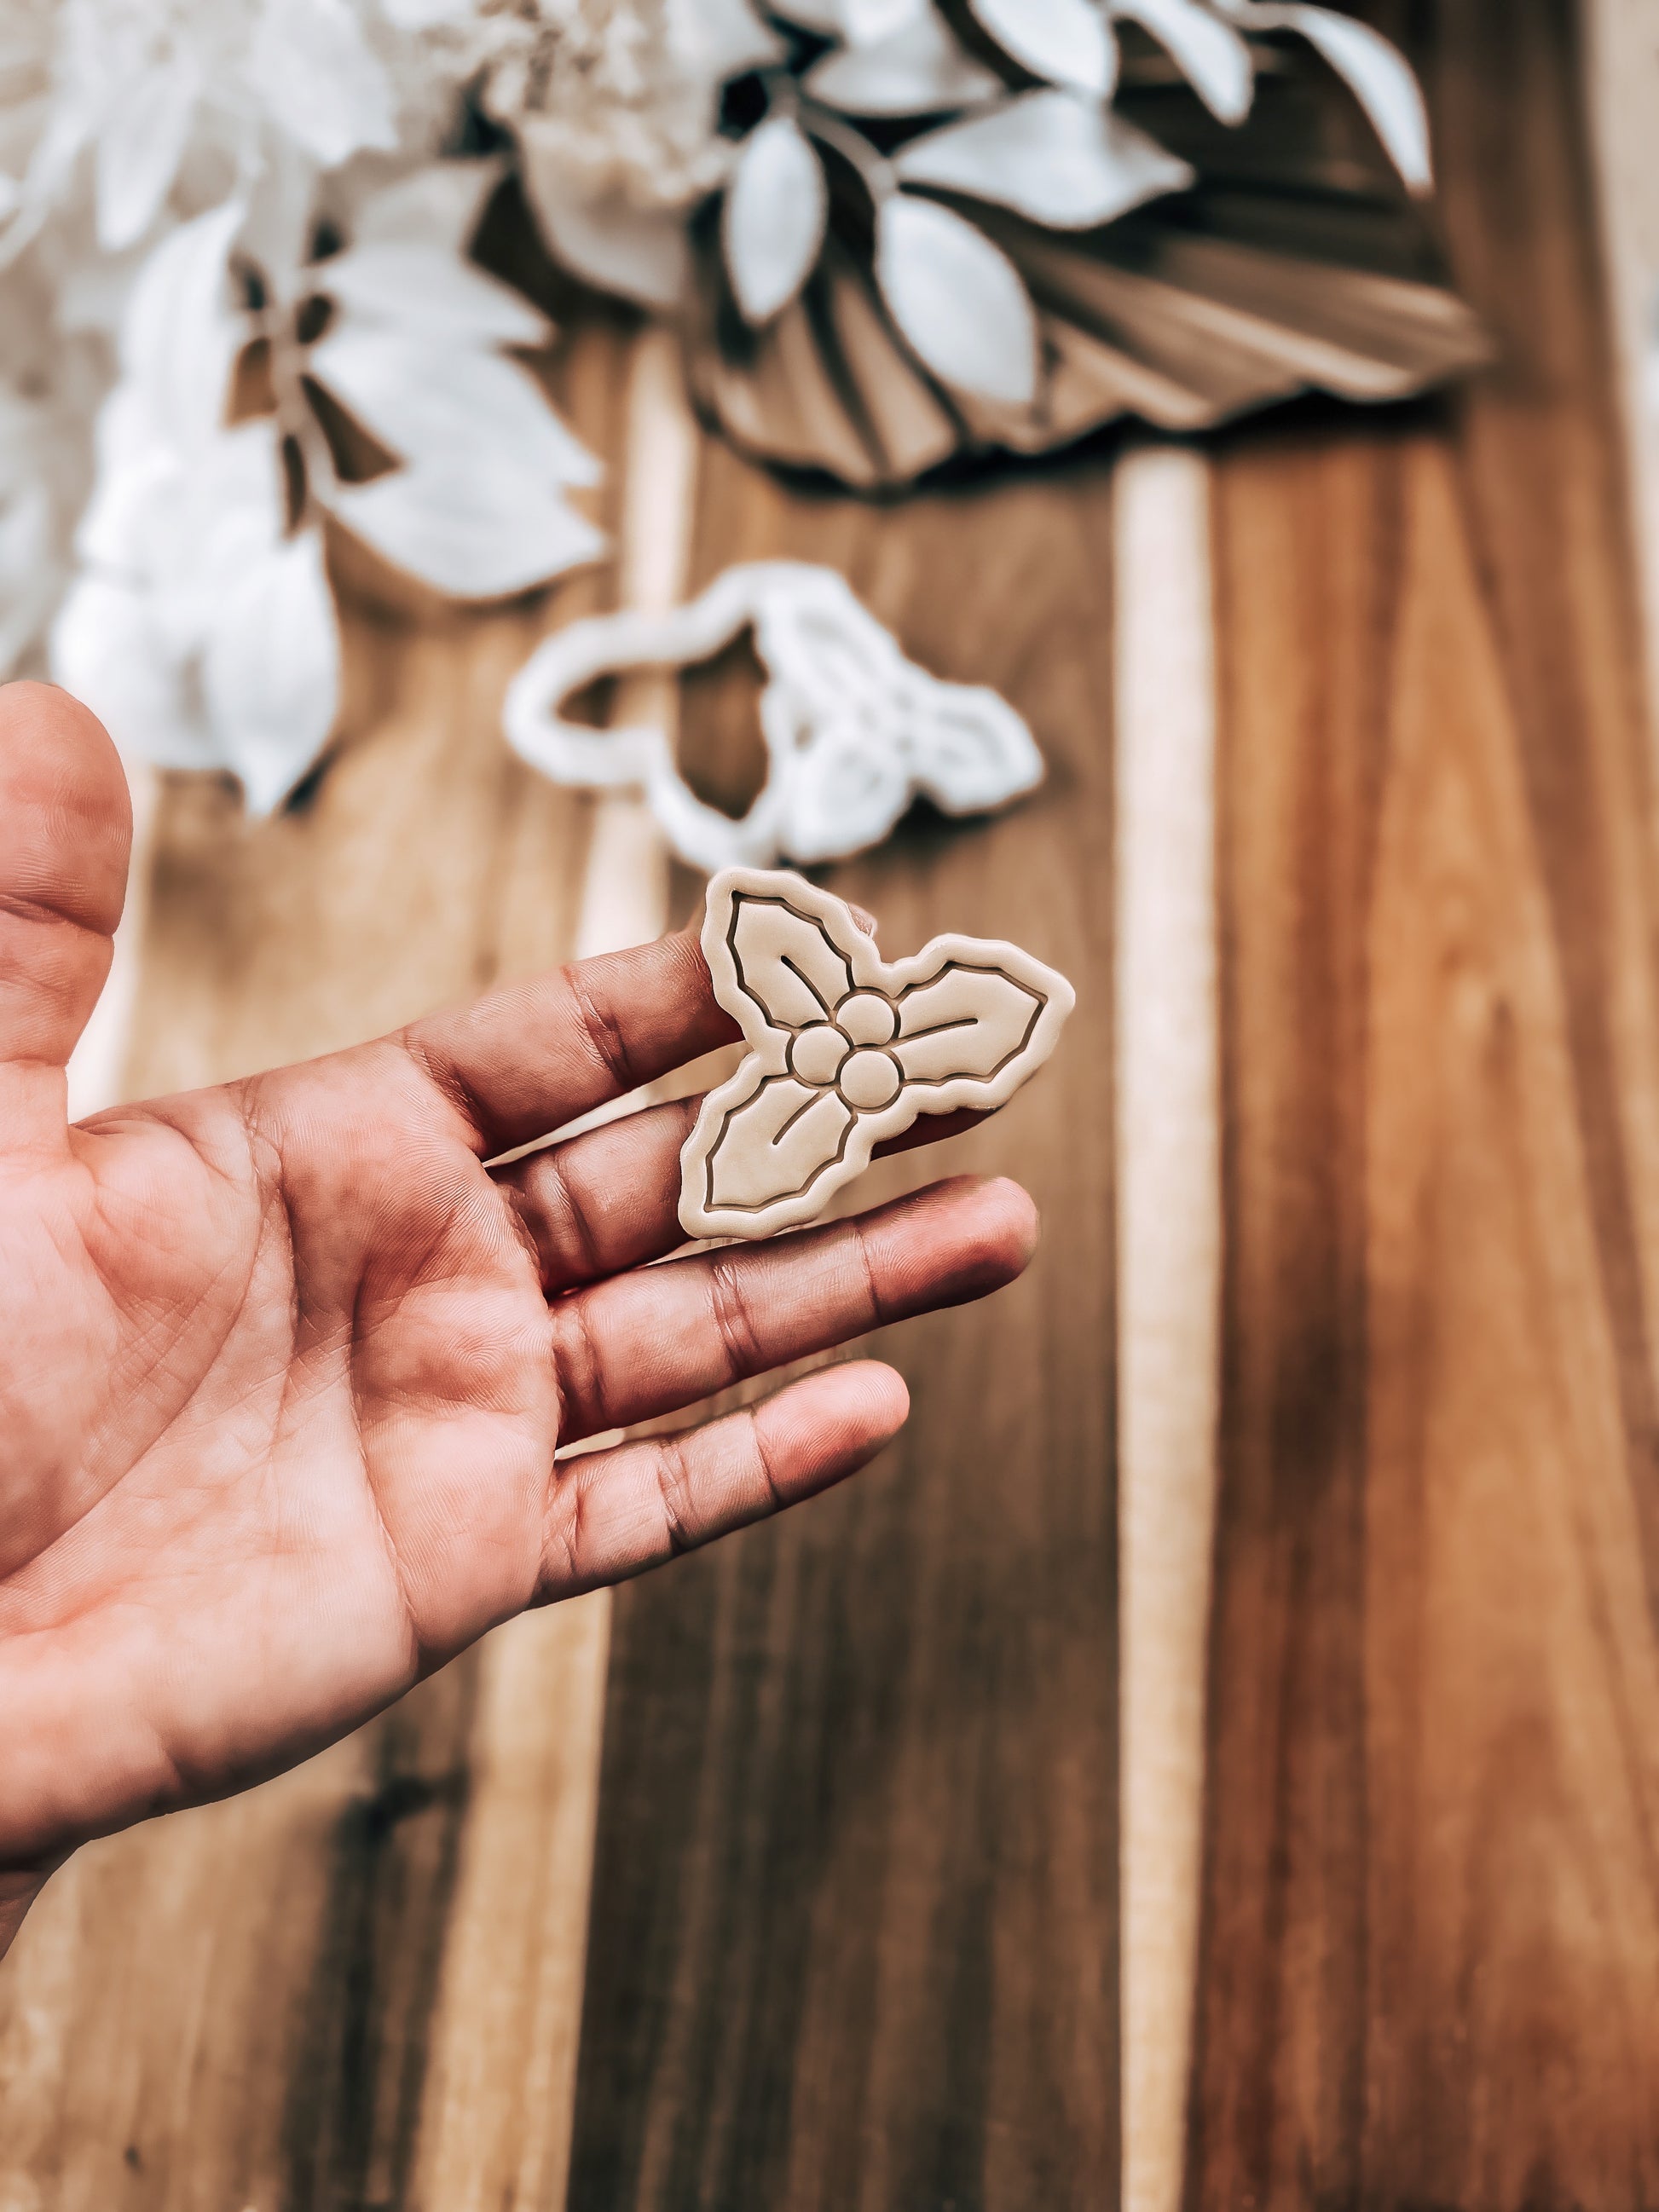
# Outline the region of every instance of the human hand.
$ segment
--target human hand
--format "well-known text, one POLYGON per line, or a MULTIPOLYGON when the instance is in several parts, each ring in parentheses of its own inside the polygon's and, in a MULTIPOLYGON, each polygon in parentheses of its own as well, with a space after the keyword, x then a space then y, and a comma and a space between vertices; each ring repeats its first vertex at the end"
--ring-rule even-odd
POLYGON ((267 1777, 343 1735, 510 1615, 638 1572, 821 1489, 864 1464, 905 1419, 905 1386, 890 1368, 863 1361, 809 1374, 757 1407, 682 1432, 556 1461, 556 1448, 656 1416, 894 1319, 982 1295, 1017 1275, 1034 1249, 1034 1209, 1016 1185, 957 1179, 843 1224, 649 1266, 678 1246, 678 1156, 696 1103, 655 1106, 494 1170, 485 1163, 734 1037, 691 936, 568 968, 340 1054, 68 1125, 64 1065, 102 986, 126 879, 131 826, 121 768, 99 724, 61 692, 20 684, 0 692, 0 1952, 49 1869, 82 1840, 267 1777))

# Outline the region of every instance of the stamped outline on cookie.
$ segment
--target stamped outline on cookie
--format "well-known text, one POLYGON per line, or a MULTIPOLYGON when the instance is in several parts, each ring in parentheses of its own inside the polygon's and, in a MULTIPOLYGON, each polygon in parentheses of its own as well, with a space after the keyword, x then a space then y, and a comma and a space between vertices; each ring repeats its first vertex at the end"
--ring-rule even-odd
POLYGON ((707 1096, 681 1156, 680 1224, 690 1237, 763 1237, 815 1218, 836 1192, 867 1168, 875 1146, 906 1131, 921 1115, 995 1109, 1050 1056, 1075 999, 1067 980, 1012 944, 946 933, 914 956, 887 964, 843 902, 790 872, 729 867, 709 883, 702 941, 718 1001, 738 1021, 750 1049, 733 1076, 707 1096))

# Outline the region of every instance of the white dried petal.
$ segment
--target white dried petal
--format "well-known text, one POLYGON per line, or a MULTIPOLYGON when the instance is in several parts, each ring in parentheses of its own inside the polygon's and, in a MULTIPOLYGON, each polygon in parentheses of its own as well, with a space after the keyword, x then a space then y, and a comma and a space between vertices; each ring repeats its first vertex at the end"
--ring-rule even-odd
POLYGON ((908 142, 895 160, 896 172, 907 183, 929 185, 1007 207, 1054 228, 1084 228, 1108 222, 1148 200, 1191 185, 1195 173, 1149 136, 1099 102, 1054 89, 1019 95, 998 109, 965 118, 908 142))
POLYGON ((875 270, 884 301, 907 343, 924 365, 946 385, 1010 407, 1029 408, 1036 398, 1038 374, 1038 337, 1035 310, 1018 273, 1009 258, 968 220, 944 207, 901 191, 884 200, 878 213, 875 270))
POLYGON ((793 118, 777 116, 764 122, 748 138, 726 196, 722 210, 722 241, 728 271, 739 308, 750 325, 763 325, 798 295, 817 261, 824 239, 830 204, 823 167, 809 140, 793 118))
POLYGON ((1200 0, 1114 0, 1112 14, 1119 19, 1134 21, 1164 47, 1208 108, 1224 123, 1236 125, 1246 118, 1253 99, 1254 71, 1249 46, 1237 30, 1200 0))
POLYGON ((483 466, 469 453, 454 461, 399 469, 365 484, 343 487, 331 499, 331 510, 341 522, 393 565, 443 594, 460 600, 495 599, 527 590, 599 556, 605 543, 601 533, 538 478, 499 457, 483 466))
POLYGON ((1216 0, 1234 23, 1244 32, 1283 30, 1303 36, 1349 87, 1370 122, 1392 163, 1410 191, 1421 194, 1432 189, 1432 171, 1426 106, 1413 71, 1399 51, 1370 26, 1329 9, 1306 4, 1278 4, 1278 0, 1216 0))
POLYGON ((1109 96, 1116 79, 1117 50, 1108 23, 1093 0, 968 0, 975 20, 1010 58, 1035 76, 1103 98, 1109 96))
POLYGON ((806 73, 802 82, 807 93, 837 112, 856 116, 918 116, 951 112, 1000 96, 1005 89, 1002 79, 966 52, 936 9, 929 8, 879 41, 848 46, 823 56, 806 73))

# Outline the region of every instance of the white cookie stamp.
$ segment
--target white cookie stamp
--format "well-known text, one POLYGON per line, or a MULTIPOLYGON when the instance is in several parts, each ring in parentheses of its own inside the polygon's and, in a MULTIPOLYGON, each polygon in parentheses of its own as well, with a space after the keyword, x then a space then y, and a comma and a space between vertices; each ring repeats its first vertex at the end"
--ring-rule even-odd
POLYGON ((681 1155, 680 1224, 691 1237, 761 1237, 814 1218, 836 1191, 866 1169, 876 1146, 906 1131, 921 1115, 1000 1108, 1050 1055, 1075 1000, 1066 979, 1012 945, 951 934, 938 937, 912 957, 888 964, 842 902, 793 875, 732 867, 710 882, 702 939, 718 1000, 738 1021, 750 1048, 734 1076, 708 1095, 681 1155))
POLYGON ((834 569, 780 560, 731 567, 696 599, 661 616, 631 611, 574 622, 546 639, 509 685, 502 715, 508 742, 525 761, 562 785, 641 791, 678 857, 712 872, 726 865, 768 866, 784 856, 805 865, 848 855, 885 838, 919 793, 951 816, 993 812, 1036 786, 1044 774, 1042 757, 1024 720, 994 690, 941 681, 912 662, 834 569), (639 668, 678 669, 710 658, 748 628, 768 676, 759 708, 769 763, 766 783, 740 821, 700 800, 681 776, 668 736, 651 726, 599 731, 567 721, 559 711, 566 699, 599 677, 639 668))

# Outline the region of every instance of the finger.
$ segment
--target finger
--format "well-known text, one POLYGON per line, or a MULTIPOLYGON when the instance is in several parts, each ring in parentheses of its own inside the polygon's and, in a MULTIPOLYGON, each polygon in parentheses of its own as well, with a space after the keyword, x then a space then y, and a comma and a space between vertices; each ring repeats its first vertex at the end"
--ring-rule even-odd
POLYGON ((113 933, 124 903, 131 835, 131 812, 125 776, 113 745, 96 717, 67 694, 46 684, 21 682, 0 689, 0 1061, 33 1068, 63 1069, 93 1010, 108 972, 113 933))
POLYGON ((550 1601, 627 1578, 817 1493, 864 1466, 902 1426, 909 1407, 902 1379, 878 1362, 857 1362, 807 1376, 760 1405, 675 1436, 647 1439, 557 1462, 550 1496, 538 1601, 550 1601))
MULTIPOLYGON (((552 1296, 662 1257, 688 1240, 678 1219, 680 1155, 702 1102, 694 1097, 649 1108, 515 1161, 497 1172, 497 1180, 509 1191, 539 1255, 544 1288, 552 1296)), ((986 1118, 966 1112, 921 1118, 908 1132, 877 1148, 877 1157, 948 1138, 986 1118)))
POLYGON ((737 1025, 715 1000, 706 962, 695 936, 681 933, 645 945, 569 965, 410 1025, 398 1039, 466 1116, 484 1153, 510 1150, 739 1036, 737 1025))
POLYGON ((568 1442, 675 1411, 747 1377, 832 1347, 880 1325, 986 1295, 1018 1275, 1035 1250, 1037 1218, 1030 1197, 1012 1182, 960 1176, 851 1219, 759 1244, 732 1246, 609 1278, 555 1301, 550 1309, 562 1403, 561 1440, 568 1442))

